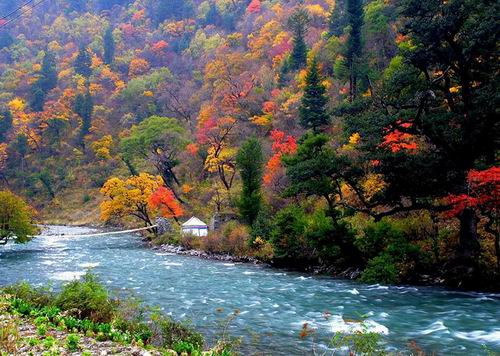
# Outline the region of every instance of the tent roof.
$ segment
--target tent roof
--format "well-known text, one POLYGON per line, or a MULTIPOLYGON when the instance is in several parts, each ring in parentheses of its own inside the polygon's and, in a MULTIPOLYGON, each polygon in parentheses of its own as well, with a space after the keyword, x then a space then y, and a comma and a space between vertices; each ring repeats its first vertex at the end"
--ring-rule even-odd
POLYGON ((196 217, 193 216, 186 222, 181 225, 184 227, 208 227, 208 225, 196 217))

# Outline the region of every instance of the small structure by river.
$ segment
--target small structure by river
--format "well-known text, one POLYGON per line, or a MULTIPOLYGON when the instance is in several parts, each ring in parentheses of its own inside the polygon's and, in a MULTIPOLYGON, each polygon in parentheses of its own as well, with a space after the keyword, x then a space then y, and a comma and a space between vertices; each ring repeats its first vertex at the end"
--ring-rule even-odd
POLYGON ((196 217, 192 216, 188 221, 183 224, 182 225, 182 233, 186 235, 203 236, 207 236, 208 234, 208 225, 196 217))

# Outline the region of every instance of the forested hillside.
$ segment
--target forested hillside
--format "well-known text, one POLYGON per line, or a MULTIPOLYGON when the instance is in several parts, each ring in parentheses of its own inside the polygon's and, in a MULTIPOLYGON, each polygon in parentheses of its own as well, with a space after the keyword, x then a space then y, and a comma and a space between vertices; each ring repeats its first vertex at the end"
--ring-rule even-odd
POLYGON ((500 267, 499 209, 500 204, 499 129, 499 2, 487 0, 305 0, 168 0, 40 0, 31 2, 1 1, 0 7, 0 186, 26 198, 39 212, 41 219, 63 217, 75 222, 87 213, 86 222, 103 221, 134 225, 151 224, 158 214, 172 219, 173 225, 194 215, 208 222, 216 212, 238 214, 240 218, 206 240, 203 248, 255 255, 291 267, 323 266, 327 270, 361 269, 364 281, 423 283, 439 276, 454 286, 491 286, 498 282, 500 267))

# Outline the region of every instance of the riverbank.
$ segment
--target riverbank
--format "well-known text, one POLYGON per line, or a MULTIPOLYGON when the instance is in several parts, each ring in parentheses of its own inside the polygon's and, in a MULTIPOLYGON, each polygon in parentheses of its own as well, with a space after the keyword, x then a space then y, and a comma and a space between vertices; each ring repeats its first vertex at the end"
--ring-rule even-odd
POLYGON ((224 355, 233 356, 229 342, 218 341, 214 347, 208 351, 201 351, 207 346, 202 335, 187 325, 173 320, 168 316, 143 304, 131 296, 117 298, 110 295, 108 291, 93 274, 87 273, 82 278, 63 285, 58 292, 49 291, 49 287, 33 287, 25 282, 0 288, 0 354, 39 355, 101 355, 176 356, 182 354, 219 356, 224 355))

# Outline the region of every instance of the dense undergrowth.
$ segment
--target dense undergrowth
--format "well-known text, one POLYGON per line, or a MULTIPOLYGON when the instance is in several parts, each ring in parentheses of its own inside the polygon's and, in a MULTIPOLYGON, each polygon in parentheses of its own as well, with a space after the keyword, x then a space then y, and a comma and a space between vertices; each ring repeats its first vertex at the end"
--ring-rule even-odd
MULTIPOLYGON (((172 355, 186 353, 194 356, 202 354, 202 350, 207 348, 203 336, 188 325, 175 321, 158 310, 147 308, 134 298, 113 298, 93 274, 87 273, 80 282, 76 280, 67 284, 58 292, 51 292, 48 288, 41 289, 32 287, 26 283, 5 287, 1 289, 0 304, 2 312, 29 319, 36 326, 37 334, 42 339, 17 340, 13 341, 13 336, 19 333, 12 322, 2 323, 0 333, 0 351, 9 353, 24 342, 33 346, 41 344, 46 346, 48 355, 57 355, 49 352, 55 341, 50 331, 57 330, 67 332, 66 348, 71 351, 84 351, 78 342, 82 336, 90 337, 102 342, 109 341, 125 345, 133 345, 160 352, 165 355, 172 355)), ((221 341, 210 350, 203 354, 212 356, 229 356, 235 354, 229 342, 221 341)))

